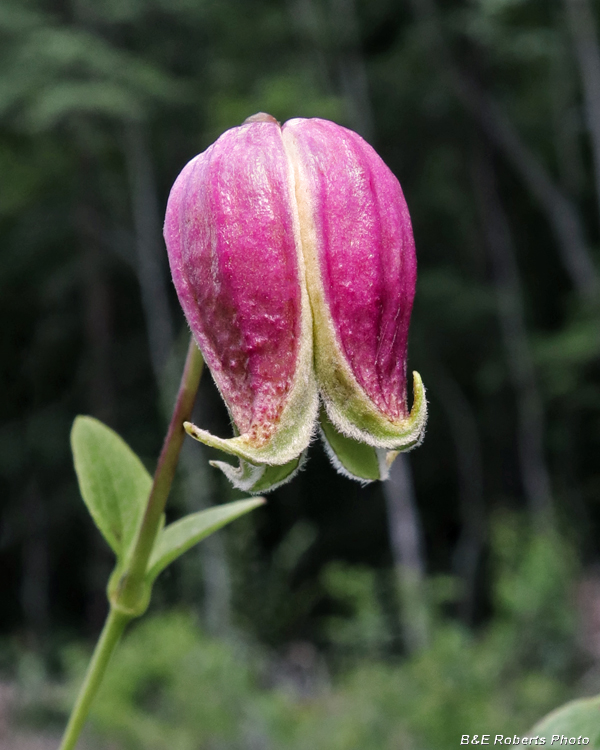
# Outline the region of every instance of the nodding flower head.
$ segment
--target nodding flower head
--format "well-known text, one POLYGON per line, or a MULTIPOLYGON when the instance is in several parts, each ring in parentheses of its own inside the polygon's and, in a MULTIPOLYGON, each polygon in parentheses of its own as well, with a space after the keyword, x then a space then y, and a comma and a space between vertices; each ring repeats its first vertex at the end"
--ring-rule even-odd
POLYGON ((228 131, 186 166, 172 188, 167 208, 165 235, 173 279, 186 318, 229 410, 237 435, 224 440, 187 423, 186 428, 194 438, 240 458, 239 469, 221 461, 217 463, 239 488, 261 493, 290 478, 299 467, 317 421, 318 390, 324 403, 320 427, 337 467, 361 479, 384 478, 385 470, 368 477, 347 458, 342 446, 349 441, 361 451, 375 452, 382 467, 381 451, 401 451, 416 445, 422 437, 427 410, 421 380, 415 373, 415 404, 409 413, 406 392, 406 346, 416 278, 415 252, 409 215, 398 181, 369 145, 353 132, 325 120, 291 120, 281 127, 273 117, 261 114, 228 131))

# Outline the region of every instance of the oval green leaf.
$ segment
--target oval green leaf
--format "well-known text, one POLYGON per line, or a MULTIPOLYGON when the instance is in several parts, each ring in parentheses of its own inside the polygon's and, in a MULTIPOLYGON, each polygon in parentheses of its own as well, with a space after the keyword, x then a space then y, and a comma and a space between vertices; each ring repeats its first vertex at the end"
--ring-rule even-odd
POLYGON ((237 501, 218 506, 189 515, 171 524, 163 529, 156 540, 147 571, 147 577, 151 584, 159 573, 177 558, 197 543, 230 522, 265 503, 265 499, 260 497, 237 501))
POLYGON ((555 710, 542 719, 527 735, 531 737, 546 738, 545 744, 547 748, 559 748, 569 744, 584 745, 583 738, 587 739, 585 746, 590 750, 600 750, 600 695, 593 698, 582 699, 573 701, 555 710), (569 743, 569 738, 575 738, 575 743, 569 743))
POLYGON ((82 497, 95 523, 108 543, 119 558, 124 558, 131 547, 144 512, 152 484, 152 479, 140 460, 118 434, 98 420, 87 416, 78 416, 74 422, 71 434, 71 442, 76 472, 82 497))

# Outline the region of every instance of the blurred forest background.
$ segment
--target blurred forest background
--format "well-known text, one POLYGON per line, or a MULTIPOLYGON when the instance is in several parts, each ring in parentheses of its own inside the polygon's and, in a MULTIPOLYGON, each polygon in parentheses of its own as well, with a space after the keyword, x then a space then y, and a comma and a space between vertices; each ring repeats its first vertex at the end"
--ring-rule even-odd
MULTIPOLYGON (((21 736, 57 736, 106 612, 105 587, 113 560, 79 498, 69 447, 69 429, 77 413, 93 414, 117 430, 154 470, 189 336, 168 273, 161 231, 168 190, 186 161, 257 110, 285 119, 320 115, 355 129, 373 144, 401 182, 412 215, 419 262, 419 279, 409 347, 409 368, 419 370, 428 389, 431 415, 424 445, 396 463, 392 481, 363 488, 336 475, 317 442, 299 479, 269 496, 268 504, 200 545, 160 577, 151 610, 123 642, 94 712, 88 747, 196 750, 201 748, 371 750, 455 748, 464 733, 523 733, 546 712, 572 696, 600 693, 600 2, 587 0, 3 0, 0 4, 0 571, 0 736, 8 747, 21 736)), ((236 497, 209 464, 210 451, 189 440, 169 508, 172 517, 236 497)), ((194 422, 227 436, 227 415, 208 374, 202 381, 194 422)))

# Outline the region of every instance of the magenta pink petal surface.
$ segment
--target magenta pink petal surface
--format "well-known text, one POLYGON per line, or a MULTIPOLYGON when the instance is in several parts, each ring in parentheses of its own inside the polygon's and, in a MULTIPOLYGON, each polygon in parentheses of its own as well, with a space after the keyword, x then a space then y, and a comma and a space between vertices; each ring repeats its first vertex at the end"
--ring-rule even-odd
POLYGON ((299 345, 301 318, 301 291, 294 233, 293 201, 288 180, 288 162, 282 143, 280 127, 275 122, 253 122, 226 132, 209 148, 186 166, 173 187, 167 209, 165 233, 174 283, 186 317, 241 434, 251 434, 257 446, 266 442, 278 421, 293 383, 299 345))
POLYGON ((288 121, 283 127, 293 132, 310 184, 322 282, 340 347, 361 387, 382 412, 394 421, 407 416, 406 391, 406 354, 409 324, 416 283, 416 257, 409 213, 399 182, 373 149, 357 134, 328 121, 317 119, 288 121))

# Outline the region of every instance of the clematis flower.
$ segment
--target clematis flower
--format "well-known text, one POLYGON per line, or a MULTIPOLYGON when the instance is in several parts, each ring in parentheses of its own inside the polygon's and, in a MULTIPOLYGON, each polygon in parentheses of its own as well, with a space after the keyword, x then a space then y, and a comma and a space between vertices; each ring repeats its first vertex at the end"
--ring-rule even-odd
POLYGON ((194 438, 242 459, 238 470, 223 462, 218 464, 238 487, 258 493, 291 476, 300 464, 300 457, 310 441, 317 415, 318 401, 313 364, 312 319, 306 286, 292 173, 278 123, 270 117, 226 131, 213 145, 186 165, 174 184, 168 202, 164 232, 174 284, 187 321, 231 415, 237 435, 230 439, 221 439, 190 424, 185 427, 194 438), (279 467, 268 472, 266 467, 279 467))
POLYGON ((306 265, 308 289, 314 318, 315 368, 326 413, 321 415, 321 431, 338 468, 362 479, 385 478, 395 454, 416 447, 423 438, 427 412, 423 384, 417 372, 413 374, 414 406, 409 413, 406 388, 408 332, 416 284, 416 258, 410 216, 399 182, 371 146, 356 133, 328 121, 317 119, 294 119, 283 125, 283 138, 294 168, 303 253, 306 265), (348 456, 353 455, 376 463, 378 468, 363 476, 348 456))
POLYGON ((280 127, 275 119, 261 113, 223 134, 215 143, 186 166, 173 187, 167 207, 165 236, 174 283, 187 320, 230 412, 236 435, 225 440, 187 423, 190 436, 240 458, 239 468, 216 462, 236 485, 249 491, 263 492, 290 478, 299 467, 317 421, 319 389, 324 405, 319 421, 330 455, 339 469, 364 481, 385 477, 393 456, 418 444, 425 430, 426 402, 420 377, 414 373, 414 406, 409 412, 406 391, 406 347, 416 279, 416 261, 409 215, 399 183, 372 148, 358 134, 321 119, 294 119, 280 127))

